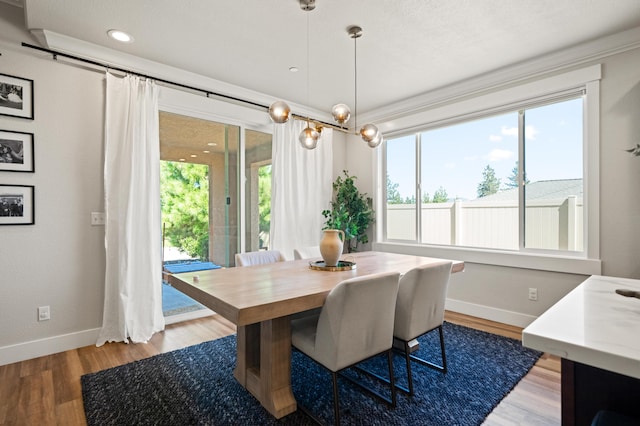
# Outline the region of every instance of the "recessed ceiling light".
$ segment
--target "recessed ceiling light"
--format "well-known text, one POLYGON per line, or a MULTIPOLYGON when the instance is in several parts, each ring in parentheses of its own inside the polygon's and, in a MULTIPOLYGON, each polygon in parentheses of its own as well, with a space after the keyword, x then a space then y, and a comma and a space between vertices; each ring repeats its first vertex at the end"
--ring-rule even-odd
POLYGON ((191 154, 190 156, 191 158, 195 158, 198 156, 195 154, 191 154))
POLYGON ((112 29, 107 32, 109 36, 110 37, 115 40, 125 43, 130 43, 134 40, 132 36, 123 31, 119 30, 112 29))
POLYGON ((217 146, 217 143, 213 142, 211 142, 206 144, 209 146, 217 146))
POLYGON ((289 68, 289 71, 293 73, 298 72, 299 70, 299 68, 294 66, 293 66, 289 68))
POLYGON ((179 161, 183 162, 186 160, 184 158, 180 158, 179 161))
POLYGON ((211 152, 208 150, 205 150, 202 152, 207 154, 211 152))

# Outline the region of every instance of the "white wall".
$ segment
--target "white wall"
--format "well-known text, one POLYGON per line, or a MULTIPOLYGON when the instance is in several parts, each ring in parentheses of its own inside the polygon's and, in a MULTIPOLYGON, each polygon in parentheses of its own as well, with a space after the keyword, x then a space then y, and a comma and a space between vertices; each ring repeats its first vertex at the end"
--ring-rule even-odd
POLYGON ((43 55, 28 54, 19 42, 35 42, 19 26, 23 21, 22 10, 0 2, 0 73, 34 80, 34 120, 0 116, 0 129, 34 133, 35 173, 16 173, 0 172, 0 183, 35 185, 35 226, 0 226, 0 364, 41 354, 43 350, 54 351, 95 343, 95 333, 102 320, 104 269, 104 228, 90 226, 90 211, 103 211, 103 122, 104 88, 102 75, 53 61, 43 55), (37 306, 51 306, 51 321, 37 322, 37 306))

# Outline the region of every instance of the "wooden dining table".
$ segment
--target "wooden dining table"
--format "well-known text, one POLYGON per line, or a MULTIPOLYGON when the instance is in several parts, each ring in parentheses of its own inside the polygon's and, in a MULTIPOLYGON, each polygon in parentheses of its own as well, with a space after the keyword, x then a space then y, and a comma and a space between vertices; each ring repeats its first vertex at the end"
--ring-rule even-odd
MULTIPOLYGON (((355 263, 355 269, 332 271, 312 269, 309 264, 321 259, 288 261, 260 265, 175 274, 168 277, 169 284, 237 325, 237 356, 234 377, 277 419, 295 411, 297 407, 291 386, 291 316, 323 305, 327 294, 341 281, 355 277, 384 272, 395 272, 404 273, 415 267, 443 260, 419 256, 370 251, 344 255, 342 259, 355 263)), ((452 273, 464 270, 464 261, 453 261, 452 273)))

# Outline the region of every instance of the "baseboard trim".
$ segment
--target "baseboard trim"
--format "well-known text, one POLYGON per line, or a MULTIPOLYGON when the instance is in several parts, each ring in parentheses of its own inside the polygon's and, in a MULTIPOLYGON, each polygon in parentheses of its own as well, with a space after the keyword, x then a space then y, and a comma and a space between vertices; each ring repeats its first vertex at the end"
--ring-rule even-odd
POLYGON ((511 311, 503 310, 498 308, 461 301, 453 299, 447 299, 445 305, 445 309, 451 311, 489 320, 525 328, 538 317, 511 311))
MULTIPOLYGON (((0 347, 0 366, 71 350, 86 346, 95 345, 99 336, 100 328, 96 328, 68 334, 50 337, 43 339, 20 343, 18 344, 0 347)), ((201 309, 196 311, 165 317, 165 325, 209 316, 215 313, 208 309, 201 309)))
POLYGON ((101 328, 96 328, 68 334, 50 337, 43 339, 20 343, 18 344, 0 347, 0 366, 53 354, 91 345, 95 345, 101 328))
MULTIPOLYGON (((101 328, 96 328, 78 332, 12 345, 0 347, 0 366, 74 349, 95 344, 101 328)), ((533 316, 453 299, 447 299, 445 307, 448 310, 524 328, 537 318, 533 316)), ((165 325, 212 315, 214 312, 208 309, 200 310, 172 316, 165 318, 165 325)))

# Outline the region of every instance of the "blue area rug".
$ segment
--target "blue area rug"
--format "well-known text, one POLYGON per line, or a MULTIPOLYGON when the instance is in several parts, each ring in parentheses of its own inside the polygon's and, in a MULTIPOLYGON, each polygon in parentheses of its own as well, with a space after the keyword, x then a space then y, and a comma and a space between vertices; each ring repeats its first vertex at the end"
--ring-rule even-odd
POLYGON ((162 296, 163 314, 165 317, 194 311, 204 309, 204 306, 173 287, 167 283, 163 282, 162 287, 162 296))
MULTIPOLYGON (((279 420, 274 419, 233 377, 236 344, 234 335, 80 377, 87 425, 313 425, 312 420, 299 410, 279 420)), ((399 392, 397 408, 391 409, 363 393, 344 379, 340 380, 341 420, 346 425, 479 425, 493 409, 529 370, 541 354, 523 347, 519 341, 490 334, 445 322, 444 328, 449 372, 445 374, 417 365, 413 368, 416 393, 412 398, 399 392)), ((332 395, 330 374, 294 350, 292 357, 292 385, 296 399, 326 423, 333 424, 332 395)), ((420 356, 439 357, 437 333, 420 338, 420 356)), ((394 369, 399 382, 406 384, 404 360, 399 356, 394 359, 394 369)), ((373 359, 368 368, 384 368, 385 358, 373 359)))
POLYGON ((164 269, 169 272, 174 274, 188 272, 194 272, 206 270, 219 269, 222 267, 211 262, 199 261, 177 261, 175 262, 165 262, 164 269))

